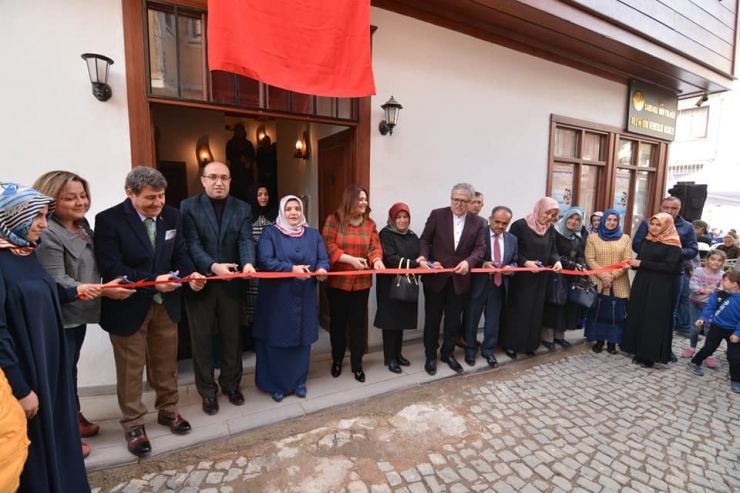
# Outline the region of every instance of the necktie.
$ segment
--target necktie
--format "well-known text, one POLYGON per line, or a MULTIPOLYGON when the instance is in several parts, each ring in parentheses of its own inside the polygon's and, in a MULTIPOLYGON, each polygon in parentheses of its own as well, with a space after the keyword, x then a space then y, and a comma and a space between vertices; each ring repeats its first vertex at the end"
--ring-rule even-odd
MULTIPOLYGON (((152 228, 152 224, 155 222, 152 218, 148 217, 144 219, 144 224, 150 241, 154 250, 156 247, 156 239, 154 230, 152 228)), ((160 292, 156 292, 153 297, 154 302, 161 305, 163 302, 163 298, 160 292)))
MULTIPOLYGON (((499 243, 499 235, 494 235, 493 240, 493 252, 494 262, 497 267, 501 267, 501 251, 499 243)), ((501 286, 502 282, 502 276, 501 272, 495 272, 493 275, 494 284, 497 286, 501 286)))

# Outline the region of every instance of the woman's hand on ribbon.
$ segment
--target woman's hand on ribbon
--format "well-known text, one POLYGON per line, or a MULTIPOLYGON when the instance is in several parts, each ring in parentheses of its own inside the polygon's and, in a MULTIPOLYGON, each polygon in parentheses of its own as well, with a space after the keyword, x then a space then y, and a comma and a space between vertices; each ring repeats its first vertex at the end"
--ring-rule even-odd
MULTIPOLYGON (((245 264, 242 270, 243 273, 256 273, 256 269, 255 268, 251 263, 246 263, 248 264, 245 264)), ((252 276, 248 276, 246 277, 250 277, 252 276)))
POLYGON ((320 282, 322 282, 326 280, 328 276, 327 275, 326 276, 327 272, 324 268, 320 268, 315 271, 316 277, 320 282))
POLYGON ((306 265, 293 265, 292 272, 296 274, 301 274, 296 277, 300 280, 304 281, 311 278, 310 270, 310 266, 306 265))
POLYGON ((552 270, 556 273, 558 273, 562 271, 563 269, 562 265, 560 261, 558 261, 553 265, 552 270))
POLYGON ((383 270, 386 268, 384 264, 381 259, 376 259, 373 263, 373 268, 376 270, 383 270))

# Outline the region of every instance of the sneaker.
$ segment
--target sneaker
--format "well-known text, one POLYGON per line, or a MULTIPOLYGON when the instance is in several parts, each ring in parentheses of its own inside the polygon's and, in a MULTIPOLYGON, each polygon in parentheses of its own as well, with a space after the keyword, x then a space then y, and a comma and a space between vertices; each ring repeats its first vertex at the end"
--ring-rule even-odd
POLYGON ((682 358, 692 358, 694 355, 696 351, 695 352, 695 348, 689 348, 687 347, 682 353, 682 358))
POLYGON ((700 365, 693 364, 692 362, 688 362, 687 364, 687 368, 695 374, 700 376, 704 376, 704 372, 702 369, 700 365))
POLYGON ((717 367, 717 363, 715 359, 711 357, 708 357, 705 361, 704 363, 707 367, 711 369, 715 369, 717 367))
POLYGON ((736 393, 740 393, 740 382, 731 382, 731 390, 736 393))

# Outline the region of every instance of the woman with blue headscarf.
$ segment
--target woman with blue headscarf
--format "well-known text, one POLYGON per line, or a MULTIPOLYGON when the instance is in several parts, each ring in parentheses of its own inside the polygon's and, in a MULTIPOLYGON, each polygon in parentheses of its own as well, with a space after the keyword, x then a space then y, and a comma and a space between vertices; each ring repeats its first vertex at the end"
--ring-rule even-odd
MULTIPOLYGON (((627 272, 630 266, 608 272, 590 275, 592 281, 596 283, 599 298, 586 318, 585 331, 585 336, 588 341, 594 342, 593 351, 597 353, 601 353, 606 342, 608 354, 616 354, 616 345, 621 344, 624 325, 624 308, 630 293, 630 284, 627 272), (599 316, 599 305, 612 301, 621 305, 620 309, 615 309, 611 320, 599 316), (612 296, 617 299, 606 299, 606 296, 612 296)), ((620 224, 620 215, 616 210, 611 209, 604 212, 596 233, 589 236, 586 243, 585 257, 589 270, 595 270, 626 261, 632 257, 631 242, 629 235, 623 233, 620 224)))
MULTIPOLYGON (((584 213, 582 209, 574 206, 566 211, 554 226, 557 252, 560 256, 562 267, 567 270, 582 270, 585 265, 584 251, 585 243, 583 224, 584 213)), ((546 301, 543 314, 542 345, 550 351, 554 351, 556 344, 564 348, 571 346, 564 336, 566 330, 575 330, 578 324, 579 312, 579 306, 569 302, 563 305, 550 304, 546 301)), ((574 276, 559 276, 568 283, 577 281, 574 276)), ((553 276, 558 274, 548 273, 553 276)))
POLYGON ((42 492, 75 492, 90 491, 83 459, 71 367, 68 362, 60 302, 71 302, 78 298, 93 299, 101 294, 100 285, 83 284, 67 289, 60 287, 39 263, 35 253, 42 232, 47 226, 47 218, 54 210, 55 200, 31 188, 11 183, 0 183, 0 365, 8 380, 14 397, 19 401, 28 421, 28 437, 31 442, 26 463, 21 475, 19 491, 42 492))

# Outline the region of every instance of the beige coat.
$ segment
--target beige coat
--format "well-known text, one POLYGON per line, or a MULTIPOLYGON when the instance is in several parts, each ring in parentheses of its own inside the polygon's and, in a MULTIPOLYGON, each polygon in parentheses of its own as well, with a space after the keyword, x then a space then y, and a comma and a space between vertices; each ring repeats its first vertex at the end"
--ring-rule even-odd
MULTIPOLYGON (((605 241, 599 238, 598 234, 590 234, 587 238, 585 250, 585 256, 586 262, 590 270, 593 270, 619 263, 628 260, 632 258, 631 241, 629 235, 625 234, 618 240, 610 241, 605 241)), ((620 269, 610 272, 613 279, 612 286, 614 289, 614 296, 622 298, 629 298, 630 288, 629 276, 627 275, 628 269, 620 269)), ((603 285, 599 275, 590 275, 591 280, 597 284, 599 293, 609 294, 609 290, 603 291, 603 285)))

